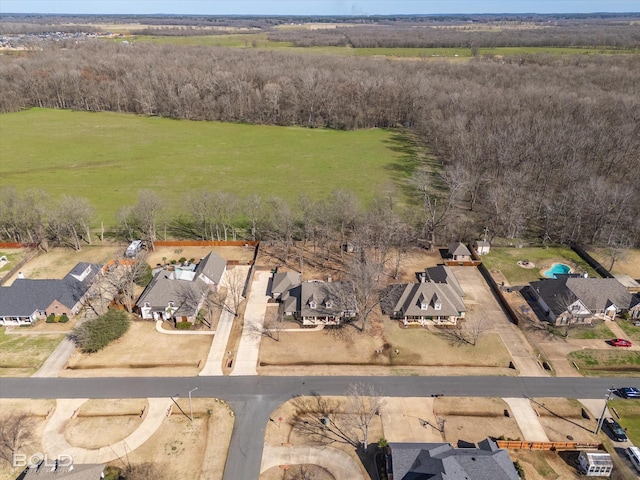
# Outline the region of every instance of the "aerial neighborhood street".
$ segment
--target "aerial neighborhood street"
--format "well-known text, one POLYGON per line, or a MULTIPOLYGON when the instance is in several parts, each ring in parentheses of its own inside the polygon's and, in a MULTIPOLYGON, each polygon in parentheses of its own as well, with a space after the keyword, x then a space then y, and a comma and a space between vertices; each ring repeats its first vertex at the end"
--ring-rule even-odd
POLYGON ((623 480, 640 478, 640 124, 640 17, 637 1, 544 2, 328 1, 62 1, 2 0, 0 7, 0 480, 578 480, 586 476, 623 480))

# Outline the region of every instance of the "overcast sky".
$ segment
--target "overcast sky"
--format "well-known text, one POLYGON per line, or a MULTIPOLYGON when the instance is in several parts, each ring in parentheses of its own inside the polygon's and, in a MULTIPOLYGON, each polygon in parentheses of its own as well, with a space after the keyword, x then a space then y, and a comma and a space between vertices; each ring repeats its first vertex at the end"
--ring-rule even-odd
POLYGON ((133 14, 199 14, 222 15, 235 14, 278 15, 282 14, 299 15, 357 15, 471 13, 579 13, 602 12, 640 12, 640 0, 0 0, 0 13, 133 14))

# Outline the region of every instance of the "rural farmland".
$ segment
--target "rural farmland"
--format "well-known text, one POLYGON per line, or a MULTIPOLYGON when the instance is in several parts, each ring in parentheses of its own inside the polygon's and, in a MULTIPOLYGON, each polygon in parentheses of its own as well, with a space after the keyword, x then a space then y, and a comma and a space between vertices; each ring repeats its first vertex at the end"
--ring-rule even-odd
POLYGON ((243 196, 254 193, 267 197, 274 194, 292 202, 304 193, 312 198, 319 198, 335 189, 342 188, 355 193, 365 201, 371 199, 389 180, 404 177, 405 166, 413 160, 399 150, 405 140, 400 133, 377 129, 343 131, 214 122, 196 122, 104 112, 98 113, 45 109, 32 109, 27 111, 0 114, 0 147, 3 156, 0 172, 4 185, 11 185, 19 191, 37 188, 56 198, 64 194, 87 197, 97 211, 96 222, 114 223, 116 211, 124 205, 135 203, 139 189, 150 189, 162 194, 168 205, 178 205, 187 191, 201 189, 231 192, 243 196))

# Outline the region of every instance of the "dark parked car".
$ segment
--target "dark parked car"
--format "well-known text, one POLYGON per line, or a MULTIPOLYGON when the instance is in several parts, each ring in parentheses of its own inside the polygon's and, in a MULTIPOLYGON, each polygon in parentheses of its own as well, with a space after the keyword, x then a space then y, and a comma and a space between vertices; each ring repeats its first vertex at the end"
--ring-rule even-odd
POLYGON ((627 398, 640 398, 640 389, 639 389, 635 387, 623 387, 617 389, 617 393, 620 397, 627 398))
POLYGON ((622 442, 628 440, 627 436, 625 432, 622 428, 615 420, 611 419, 604 419, 604 429, 607 430, 611 438, 617 441, 622 442))

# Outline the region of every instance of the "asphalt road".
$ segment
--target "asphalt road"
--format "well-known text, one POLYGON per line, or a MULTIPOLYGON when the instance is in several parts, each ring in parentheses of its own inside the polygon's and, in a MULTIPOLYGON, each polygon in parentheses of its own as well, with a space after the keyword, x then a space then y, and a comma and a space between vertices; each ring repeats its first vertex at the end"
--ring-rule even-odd
POLYGON ((6 398, 130 398, 186 396, 191 389, 198 387, 193 396, 223 398, 234 410, 236 419, 224 476, 224 480, 251 480, 258 479, 263 449, 264 434, 270 413, 280 404, 297 395, 339 395, 344 393, 350 384, 358 382, 373 385, 383 396, 410 397, 423 397, 432 395, 494 397, 562 397, 587 399, 604 397, 611 386, 637 385, 638 378, 563 378, 541 377, 326 377, 222 377, 93 378, 72 379, 68 378, 0 378, 0 396, 6 398))

